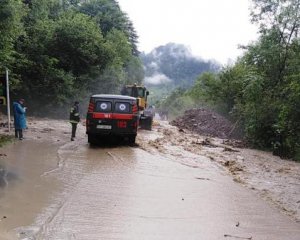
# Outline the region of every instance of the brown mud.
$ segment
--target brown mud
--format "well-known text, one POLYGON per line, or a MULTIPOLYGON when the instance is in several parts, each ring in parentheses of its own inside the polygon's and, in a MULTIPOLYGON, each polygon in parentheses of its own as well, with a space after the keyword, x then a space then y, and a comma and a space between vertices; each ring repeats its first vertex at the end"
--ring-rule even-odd
MULTIPOLYGON (((207 158, 211 161, 216 163, 232 175, 233 179, 241 184, 258 193, 261 197, 277 207, 283 212, 300 222, 300 163, 281 159, 268 152, 245 148, 240 148, 245 145, 240 140, 215 138, 200 135, 190 131, 170 125, 165 121, 156 121, 154 124, 154 130, 150 132, 141 130, 137 138, 137 144, 143 149, 151 152, 153 148, 158 152, 176 154, 180 157, 182 155, 181 150, 191 152, 207 158)), ((56 144, 62 144, 69 140, 71 132, 70 125, 67 121, 47 119, 40 119, 28 118, 28 129, 24 132, 25 139, 44 141, 49 141, 56 144)), ((77 134, 84 137, 85 135, 85 129, 84 124, 79 124, 77 134)), ((228 123, 224 129, 228 129, 224 133, 233 127, 228 123)), ((0 152, 0 158, 5 158, 5 152, 0 152)), ((1 132, 6 132, 6 129, 1 128, 1 132)), ((224 120, 218 120, 219 122, 224 120)))
POLYGON ((155 129, 159 137, 155 138, 154 133, 150 133, 148 142, 143 135, 139 135, 139 144, 144 150, 151 151, 151 147, 163 153, 169 153, 173 155, 177 155, 179 160, 184 151, 190 152, 216 163, 220 167, 226 170, 233 178, 237 182, 255 192, 262 198, 281 210, 285 214, 289 216, 300 223, 300 163, 281 159, 268 152, 244 148, 239 148, 244 144, 237 140, 232 140, 209 137, 196 134, 187 130, 169 125, 168 122, 161 121, 156 123, 158 125, 155 129))
POLYGON ((196 108, 190 109, 185 111, 183 115, 170 122, 171 125, 176 126, 180 129, 184 130, 188 130, 195 133, 202 135, 211 137, 215 137, 225 139, 237 139, 241 138, 241 134, 238 128, 237 121, 235 124, 231 123, 228 119, 214 111, 209 109, 203 108, 196 108))

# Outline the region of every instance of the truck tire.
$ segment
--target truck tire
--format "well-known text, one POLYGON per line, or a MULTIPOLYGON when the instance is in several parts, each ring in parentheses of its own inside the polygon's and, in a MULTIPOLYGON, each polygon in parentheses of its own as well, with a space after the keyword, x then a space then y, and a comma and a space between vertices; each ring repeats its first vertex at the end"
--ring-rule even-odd
POLYGON ((136 135, 130 135, 129 137, 128 135, 128 140, 129 144, 135 144, 136 139, 136 135))
POLYGON ((152 120, 153 122, 152 117, 147 117, 145 120, 145 129, 151 131, 152 129, 152 120))
POLYGON ((143 117, 145 118, 141 119, 141 129, 150 130, 150 131, 152 130, 152 126, 153 118, 151 117, 143 117))
POLYGON ((90 145, 95 145, 97 141, 95 140, 97 140, 95 136, 91 134, 88 134, 88 143, 92 144, 90 145))

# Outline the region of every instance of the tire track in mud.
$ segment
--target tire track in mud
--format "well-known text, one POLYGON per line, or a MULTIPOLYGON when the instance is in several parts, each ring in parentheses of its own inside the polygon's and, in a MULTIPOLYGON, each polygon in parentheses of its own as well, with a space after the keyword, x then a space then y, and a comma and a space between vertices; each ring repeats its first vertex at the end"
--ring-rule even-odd
POLYGON ((79 145, 75 144, 77 145, 72 144, 72 142, 68 143, 67 143, 58 148, 56 156, 57 158, 57 166, 54 168, 41 174, 41 177, 44 177, 54 172, 59 170, 63 170, 65 163, 65 158, 63 156, 65 153, 67 156, 67 152, 71 150, 76 151, 79 147, 79 145))

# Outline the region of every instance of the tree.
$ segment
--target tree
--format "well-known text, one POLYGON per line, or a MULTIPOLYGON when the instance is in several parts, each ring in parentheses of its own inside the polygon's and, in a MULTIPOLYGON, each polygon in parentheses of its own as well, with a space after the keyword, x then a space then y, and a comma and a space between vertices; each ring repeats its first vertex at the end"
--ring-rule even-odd
POLYGON ((257 42, 247 46, 245 54, 236 62, 234 66, 221 71, 215 78, 204 76, 198 81, 195 87, 195 92, 201 86, 205 88, 201 91, 211 99, 220 101, 214 101, 219 104, 223 102, 227 104, 227 111, 233 113, 236 118, 239 119, 244 129, 245 135, 249 142, 256 146, 270 148, 274 147, 274 153, 284 157, 289 157, 300 158, 300 131, 298 126, 300 125, 299 110, 299 57, 300 53, 298 32, 300 27, 299 12, 300 0, 280 0, 276 1, 268 0, 253 0, 252 17, 252 21, 260 25, 260 36, 257 42))
POLYGON ((220 81, 217 74, 216 74, 209 72, 205 72, 198 77, 194 85, 189 91, 189 95, 198 102, 201 101, 206 101, 215 103, 219 102, 219 92, 221 87, 219 83, 220 83, 220 81))
POLYGON ((133 84, 134 83, 142 84, 142 82, 144 78, 145 73, 144 72, 143 66, 141 62, 140 58, 136 57, 137 56, 132 56, 127 62, 125 66, 126 77, 125 78, 125 84, 129 83, 133 84))
POLYGON ((271 114, 273 121, 264 121, 268 127, 268 132, 269 142, 273 142, 279 135, 281 140, 281 154, 287 156, 293 156, 298 151, 300 135, 298 127, 299 123, 298 112, 294 103, 297 98, 297 94, 295 94, 295 89, 297 92, 297 84, 295 81, 295 76, 299 76, 299 68, 295 66, 299 63, 299 39, 298 34, 300 26, 299 14, 300 0, 280 0, 276 1, 264 0, 253 0, 252 21, 259 24, 261 36, 258 44, 250 47, 245 59, 248 64, 255 65, 259 73, 263 76, 262 83, 264 87, 263 96, 263 100, 269 104, 267 108, 271 114))
POLYGON ((1 0, 0 7, 0 61, 1 67, 10 67, 14 59, 14 53, 15 55, 14 46, 15 42, 19 36, 23 34, 23 26, 21 20, 23 16, 26 11, 26 8, 23 8, 22 0, 1 0))
POLYGON ((262 40, 268 40, 272 41, 271 47, 275 47, 274 51, 275 50, 277 70, 275 71, 277 74, 277 80, 281 82, 284 77, 284 72, 286 68, 290 52, 290 47, 293 40, 298 38, 298 35, 300 27, 300 22, 299 18, 300 10, 300 0, 280 0, 276 1, 266 0, 253 0, 253 6, 251 14, 253 22, 259 24, 262 40))
POLYGON ((139 82, 142 78, 141 73, 142 66, 134 54, 133 40, 136 36, 130 21, 125 14, 121 11, 117 2, 113 0, 93 0, 89 1, 71 0, 2 0, 0 7, 0 25, 1 29, 0 42, 0 63, 11 70, 10 80, 11 80, 12 97, 23 95, 31 106, 30 110, 38 109, 39 114, 42 105, 45 113, 50 110, 51 105, 55 108, 66 103, 83 97, 92 90, 98 89, 98 91, 117 92, 120 87, 127 79, 140 77, 139 82), (135 65, 137 74, 126 70, 135 65))
POLYGON ((186 93, 186 89, 180 88, 178 88, 173 91, 172 91, 170 95, 165 98, 161 101, 160 102, 157 107, 160 109, 164 110, 168 110, 169 114, 171 118, 175 117, 183 113, 185 109, 190 108, 194 106, 194 103, 190 96, 189 97, 186 93))
MULTIPOLYGON (((88 74, 93 66, 99 66, 100 69, 104 69, 106 65, 110 60, 109 52, 108 52, 104 43, 104 39, 95 22, 85 15, 71 11, 62 15, 60 19, 55 22, 54 30, 53 34, 54 34, 51 45, 51 50, 49 54, 59 60, 59 67, 68 72, 72 72, 76 78, 84 74, 88 74)), ((82 82, 78 83, 82 85, 82 82)))
POLYGON ((241 98, 243 83, 244 76, 247 76, 248 71, 244 64, 237 64, 233 66, 228 66, 224 68, 218 74, 214 73, 206 72, 199 76, 195 84, 189 92, 189 93, 195 100, 206 101, 219 105, 223 112, 227 112, 228 113, 233 111, 237 100, 241 98))
POLYGON ((115 1, 111 0, 93 0, 85 2, 80 6, 80 11, 85 14, 91 16, 95 19, 99 26, 104 36, 114 28, 123 31, 125 30, 125 23, 127 19, 126 19, 124 15, 120 10, 119 6, 115 1))
POLYGON ((131 46, 133 56, 138 56, 139 52, 137 46, 137 39, 138 37, 132 23, 126 14, 122 12, 117 2, 113 0, 92 0, 83 3, 79 9, 81 12, 94 18, 98 24, 104 37, 113 29, 117 29, 124 33, 127 37, 128 41, 131 46))
POLYGON ((61 14, 55 19, 51 13, 54 2, 34 2, 33 0, 30 13, 26 19, 26 28, 27 32, 26 36, 18 41, 17 48, 21 58, 16 62, 17 67, 15 70, 21 77, 19 85, 23 87, 16 93, 25 95, 32 100, 41 99, 39 103, 44 105, 44 100, 48 102, 63 103, 71 96, 84 94, 86 89, 92 84, 92 80, 104 70, 107 64, 111 61, 113 56, 109 52, 102 35, 96 23, 86 15, 69 10, 61 14), (45 99, 52 99, 50 101, 45 99))

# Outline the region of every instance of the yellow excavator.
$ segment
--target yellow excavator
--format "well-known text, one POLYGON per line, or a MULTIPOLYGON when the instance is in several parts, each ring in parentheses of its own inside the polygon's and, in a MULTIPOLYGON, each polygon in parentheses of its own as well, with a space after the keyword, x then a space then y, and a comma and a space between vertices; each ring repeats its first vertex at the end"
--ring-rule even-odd
POLYGON ((122 88, 121 93, 123 95, 131 96, 137 98, 138 106, 140 114, 140 119, 139 124, 142 129, 151 130, 152 130, 153 117, 154 117, 155 112, 153 107, 152 106, 148 106, 147 97, 148 99, 149 92, 146 88, 146 87, 135 84, 131 85, 126 85, 122 88))

